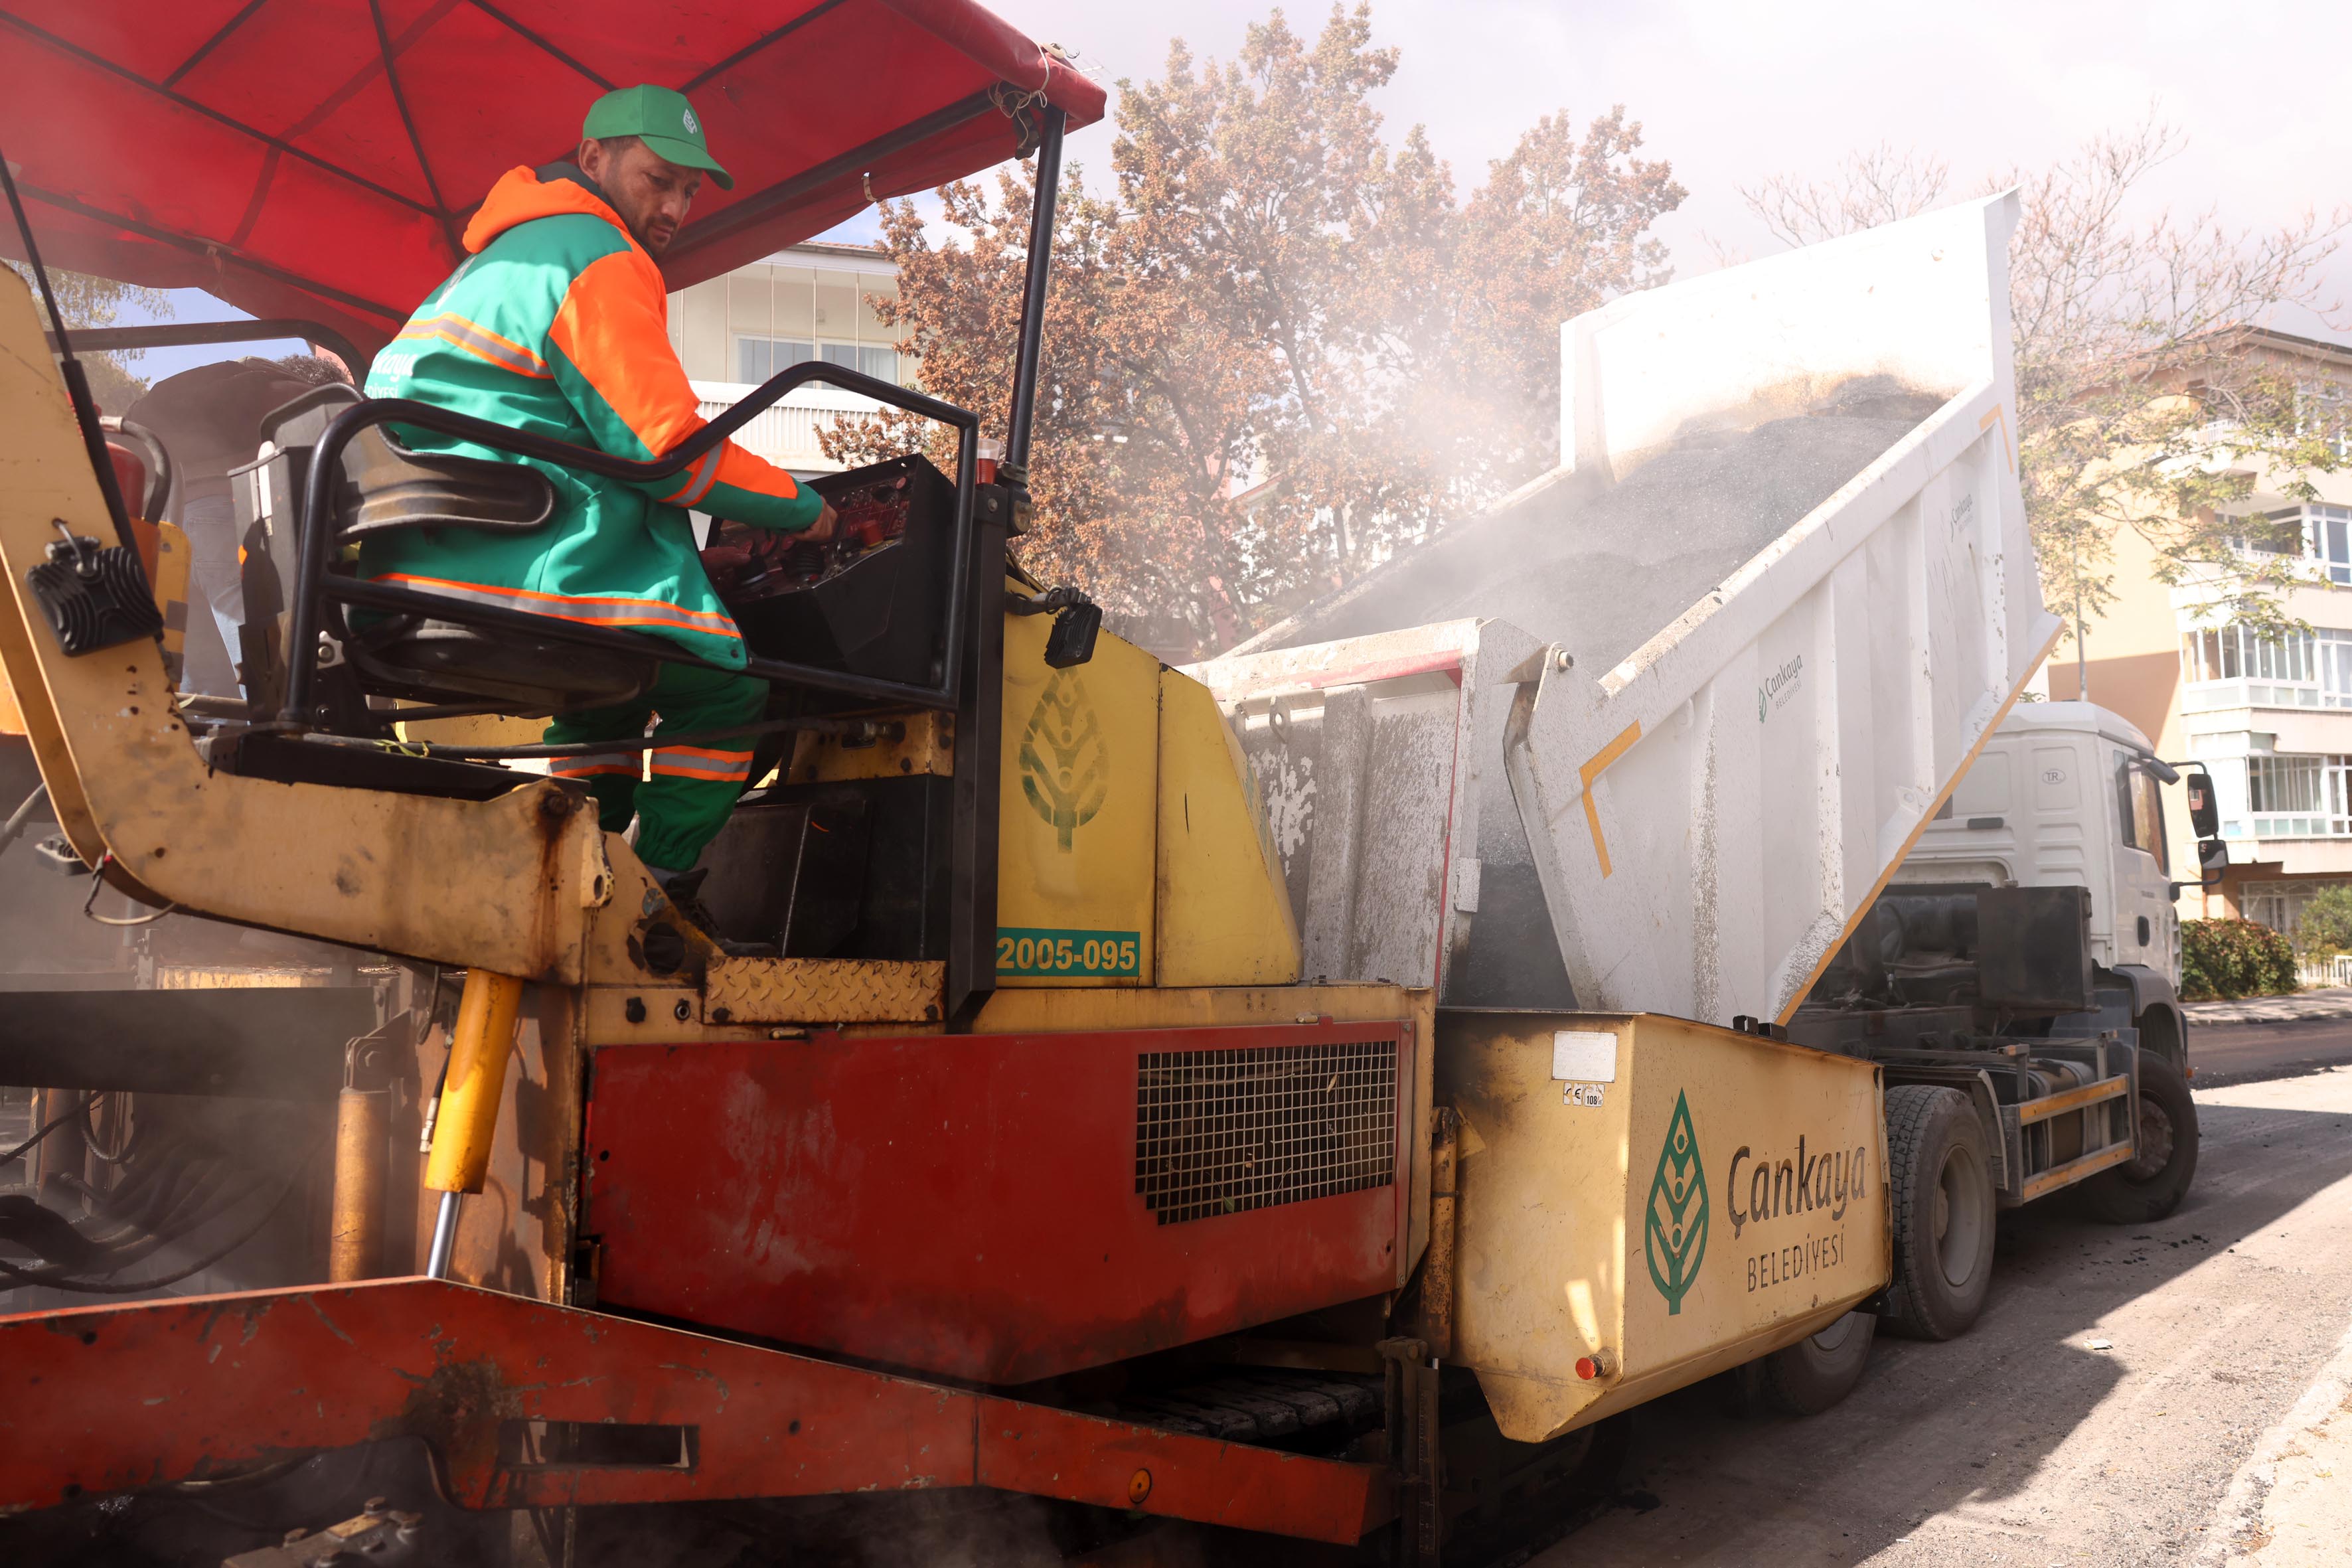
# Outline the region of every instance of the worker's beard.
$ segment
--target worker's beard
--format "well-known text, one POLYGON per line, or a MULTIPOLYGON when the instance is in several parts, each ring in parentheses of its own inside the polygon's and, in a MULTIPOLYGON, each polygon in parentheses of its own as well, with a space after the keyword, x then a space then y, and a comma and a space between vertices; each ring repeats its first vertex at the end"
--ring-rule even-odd
POLYGON ((649 255, 657 258, 665 252, 676 237, 677 230, 675 225, 665 227, 632 220, 629 225, 630 230, 640 245, 649 255))

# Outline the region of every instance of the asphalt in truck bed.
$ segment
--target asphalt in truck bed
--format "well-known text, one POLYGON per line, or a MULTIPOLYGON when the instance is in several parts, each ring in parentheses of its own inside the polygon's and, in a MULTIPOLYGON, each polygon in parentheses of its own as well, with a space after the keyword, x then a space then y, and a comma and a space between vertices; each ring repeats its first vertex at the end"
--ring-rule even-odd
MULTIPOLYGON (((1544 1568, 1861 1563, 1894 1568, 1964 1563, 2039 1568, 2183 1563, 2204 1560, 2232 1475, 2327 1363, 2352 1319, 2352 1068, 2198 1091, 2203 1143, 2197 1182, 2181 1209, 2163 1222, 2123 1228, 2094 1223, 2057 1198, 2001 1217, 1991 1301, 1970 1333, 1940 1345, 1881 1337, 1863 1384, 1838 1407, 1811 1419, 1727 1415, 1712 1384, 1685 1391, 1636 1412, 1633 1452, 1614 1505, 1531 1560, 1544 1568)), ((2228 1049, 2199 1030, 2196 1057, 2209 1066, 2228 1049)))

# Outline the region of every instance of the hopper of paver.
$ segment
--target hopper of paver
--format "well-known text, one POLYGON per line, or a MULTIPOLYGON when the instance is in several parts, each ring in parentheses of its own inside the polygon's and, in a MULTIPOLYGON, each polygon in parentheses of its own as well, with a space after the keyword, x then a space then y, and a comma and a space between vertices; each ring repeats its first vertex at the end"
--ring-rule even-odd
POLYGON ((1617 300, 1563 326, 1562 468, 1194 673, 1218 694, 1256 765, 1314 974, 1438 985, 1442 1005, 1658 1012, 1706 1021, 1786 1016, 1944 797, 2055 637, 2058 622, 2042 607, 2018 479, 2006 263, 2015 199, 1999 196, 1617 300))

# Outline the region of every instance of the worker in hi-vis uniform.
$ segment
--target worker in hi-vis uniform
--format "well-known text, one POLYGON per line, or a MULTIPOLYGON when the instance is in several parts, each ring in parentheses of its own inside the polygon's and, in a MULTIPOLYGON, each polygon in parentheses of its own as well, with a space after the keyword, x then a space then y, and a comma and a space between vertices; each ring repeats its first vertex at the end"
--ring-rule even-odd
MULTIPOLYGON (((671 243, 705 175, 730 190, 733 182, 708 151, 702 124, 684 95, 652 85, 612 91, 588 110, 576 162, 510 170, 491 189, 463 234, 468 258, 428 297, 372 365, 367 395, 415 399, 511 427, 643 461, 674 447, 706 422, 667 332, 667 287, 655 260, 671 243)), ((719 665, 742 668, 745 646, 699 562, 688 510, 819 541, 833 533, 833 510, 784 471, 729 440, 684 472, 656 481, 626 482, 532 461, 553 482, 558 501, 549 525, 519 535, 462 529, 404 530, 366 541, 360 562, 366 576, 438 595, 663 637, 719 665)), ((608 831, 638 818, 637 854, 687 912, 707 925, 689 871, 744 788, 754 751, 749 738, 656 748, 642 784, 638 751, 560 759, 555 773, 586 779, 608 831)), ((660 716, 653 738, 748 724, 762 717, 767 684, 749 676, 664 662, 651 692, 629 704, 557 716, 545 731, 551 744, 643 739, 649 717, 660 716)), ((515 463, 532 460, 410 430, 412 445, 515 463)))

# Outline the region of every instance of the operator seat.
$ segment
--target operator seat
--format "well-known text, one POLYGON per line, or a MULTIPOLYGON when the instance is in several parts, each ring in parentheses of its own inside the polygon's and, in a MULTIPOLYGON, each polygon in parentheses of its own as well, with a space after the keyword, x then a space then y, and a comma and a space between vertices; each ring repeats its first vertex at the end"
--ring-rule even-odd
MULTIPOLYGON (((619 705, 650 690, 660 665, 652 656, 404 614, 386 614, 356 625, 328 624, 341 640, 342 654, 365 692, 434 703, 490 702, 523 714, 619 705)), ((339 546, 402 528, 463 528, 503 532, 528 531, 546 526, 554 510, 555 489, 543 472, 525 465, 413 450, 380 424, 362 428, 343 449, 344 481, 333 490, 334 538, 339 546)), ((270 498, 261 516, 283 605, 290 605, 294 581, 296 520, 309 458, 331 419, 362 399, 348 384, 318 386, 275 410, 263 420, 262 490, 270 498)))

